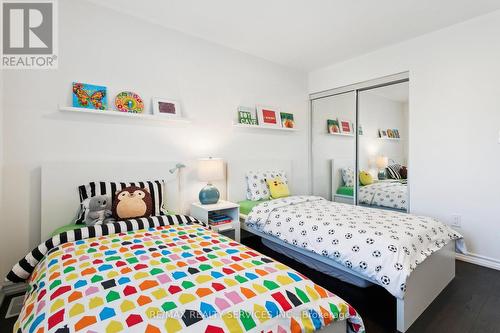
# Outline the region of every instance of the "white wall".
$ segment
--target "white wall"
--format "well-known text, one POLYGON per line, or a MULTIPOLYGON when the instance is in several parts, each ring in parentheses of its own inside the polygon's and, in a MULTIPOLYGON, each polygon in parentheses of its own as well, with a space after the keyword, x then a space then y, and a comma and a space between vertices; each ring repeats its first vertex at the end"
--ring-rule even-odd
POLYGON ((359 122, 363 129, 363 135, 360 136, 359 145, 359 169, 369 171, 375 176, 377 175, 377 170, 374 163, 377 156, 385 156, 403 165, 406 165, 407 159, 405 145, 407 138, 407 132, 405 122, 407 118, 405 114, 406 110, 403 103, 379 96, 370 91, 363 91, 359 93, 359 122), (378 139, 378 129, 390 129, 398 129, 401 137, 399 141, 378 139))
MULTIPOLYGON (((59 1, 59 69, 51 71, 5 71, 4 104, 6 112, 3 127, 5 169, 3 190, 5 207, 1 219, 3 243, 9 245, 9 251, 2 253, 1 277, 21 257, 39 243, 40 221, 40 166, 43 161, 58 160, 167 160, 192 161, 199 157, 214 156, 227 159, 262 158, 294 159, 294 188, 299 192, 308 192, 308 125, 307 78, 305 74, 235 51, 147 23, 86 2, 59 1), (184 113, 194 121, 186 126, 154 126, 126 121, 103 120, 99 117, 74 117, 60 114, 57 108, 58 103, 69 106, 72 80, 109 86, 110 102, 118 89, 132 89, 144 97, 148 111, 151 96, 160 96, 180 100, 184 113), (256 104, 275 105, 285 111, 294 113, 299 131, 290 133, 237 129, 232 126, 238 104, 251 106, 256 104)), ((188 185, 187 204, 195 199, 202 184, 192 180, 188 185)), ((189 178, 194 179, 194 169, 189 169, 189 178)))
POLYGON ((500 109, 500 10, 491 14, 430 34, 367 54, 363 56, 310 73, 309 80, 309 92, 316 92, 405 71, 410 72, 409 133, 409 154, 410 196, 412 212, 434 216, 450 223, 451 214, 460 214, 462 218, 462 232, 472 253, 500 264, 500 190, 500 178, 495 175, 500 168, 499 140, 500 109))

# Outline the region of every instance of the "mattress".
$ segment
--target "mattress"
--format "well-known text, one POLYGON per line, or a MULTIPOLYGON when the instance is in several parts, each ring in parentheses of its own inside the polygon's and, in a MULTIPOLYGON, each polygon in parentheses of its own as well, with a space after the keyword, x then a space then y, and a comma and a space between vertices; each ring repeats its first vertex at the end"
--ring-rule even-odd
MULTIPOLYGON (((348 269, 332 260, 321 258, 322 260, 313 259, 310 252, 297 247, 293 248, 289 245, 277 238, 272 237, 262 237, 262 243, 269 248, 284 255, 311 268, 350 284, 354 285, 358 287, 365 288, 375 284, 365 279, 350 272, 348 269)), ((255 229, 254 232, 259 233, 255 229)))

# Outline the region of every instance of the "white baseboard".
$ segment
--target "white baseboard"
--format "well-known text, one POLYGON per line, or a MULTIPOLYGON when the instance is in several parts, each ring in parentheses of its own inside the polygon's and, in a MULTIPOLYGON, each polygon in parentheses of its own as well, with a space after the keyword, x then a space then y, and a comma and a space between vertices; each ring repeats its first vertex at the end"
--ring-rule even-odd
POLYGON ((457 253, 456 255, 456 259, 466 262, 493 269, 498 270, 500 270, 500 260, 495 259, 480 255, 473 253, 469 253, 466 255, 457 253))

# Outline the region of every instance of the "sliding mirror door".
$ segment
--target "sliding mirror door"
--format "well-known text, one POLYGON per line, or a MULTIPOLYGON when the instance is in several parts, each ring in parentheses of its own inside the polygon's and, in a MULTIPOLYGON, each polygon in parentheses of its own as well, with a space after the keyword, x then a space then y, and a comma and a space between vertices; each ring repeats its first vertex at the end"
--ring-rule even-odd
POLYGON ((408 153, 408 113, 409 91, 408 81, 400 83, 358 91, 358 121, 359 125, 358 148, 358 165, 359 175, 358 180, 357 204, 367 206, 407 212, 409 204, 407 171, 408 153))
POLYGON ((355 204, 355 167, 356 149, 355 130, 356 108, 356 94, 353 90, 341 94, 314 99, 311 103, 311 130, 312 178, 312 193, 330 200, 351 204, 355 204))

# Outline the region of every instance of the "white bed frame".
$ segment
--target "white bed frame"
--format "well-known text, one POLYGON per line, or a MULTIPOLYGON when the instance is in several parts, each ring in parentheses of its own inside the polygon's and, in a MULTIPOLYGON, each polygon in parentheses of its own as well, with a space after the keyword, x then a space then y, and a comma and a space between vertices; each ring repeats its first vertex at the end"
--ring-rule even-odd
POLYGON ((79 199, 78 186, 94 181, 119 181, 130 182, 144 180, 162 179, 166 181, 165 192, 163 197, 165 206, 171 210, 178 211, 182 201, 182 193, 178 182, 182 180, 178 175, 178 169, 173 175, 168 171, 176 166, 177 162, 167 161, 137 162, 47 162, 42 165, 41 180, 41 240, 44 241, 55 229, 71 223, 76 216, 79 206, 79 199))
MULTIPOLYGON (((397 331, 405 333, 414 322, 441 292, 455 277, 455 242, 453 241, 446 246, 429 257, 414 270, 407 281, 407 288, 404 299, 396 298, 397 304, 397 331)), ((289 181, 293 183, 292 164, 290 161, 277 160, 253 160, 249 162, 236 161, 228 162, 227 168, 228 180, 228 200, 235 202, 241 201, 246 199, 246 184, 244 175, 249 170, 282 169, 286 171, 289 181)), ((303 252, 314 260, 328 260, 323 257, 308 251, 303 252)), ((242 223, 241 228, 251 233, 258 234, 252 229, 247 227, 242 223)), ((356 273, 346 267, 344 270, 351 274, 356 273)), ((241 219, 245 219, 246 215, 240 215, 241 219)), ((294 193, 292 188, 290 193, 294 193)), ((370 283, 375 281, 368 280, 370 283)))

